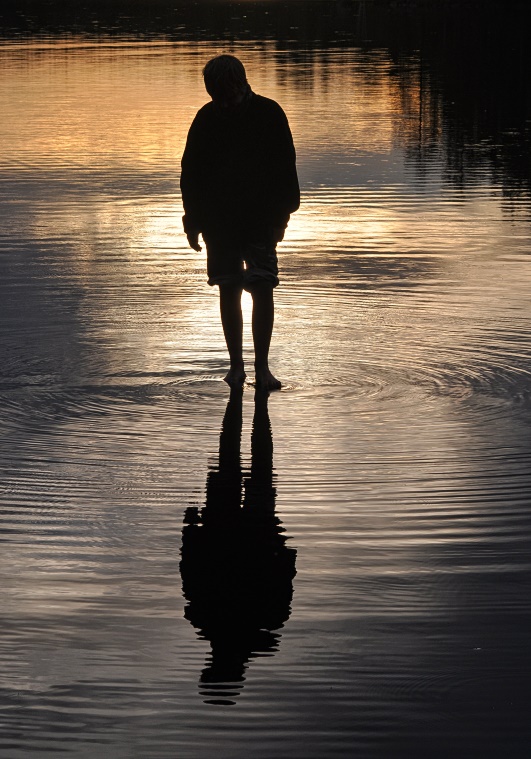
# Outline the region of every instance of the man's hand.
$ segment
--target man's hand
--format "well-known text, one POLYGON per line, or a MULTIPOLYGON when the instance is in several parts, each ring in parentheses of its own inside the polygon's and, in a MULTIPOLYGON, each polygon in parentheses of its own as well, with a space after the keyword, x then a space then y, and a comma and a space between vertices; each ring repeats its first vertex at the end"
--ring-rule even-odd
POLYGON ((285 230, 283 227, 273 227, 272 230, 273 238, 275 243, 281 242, 284 238, 285 230))
POLYGON ((199 243, 199 231, 193 230, 187 233, 187 238, 189 246, 194 250, 198 252, 203 249, 199 243))

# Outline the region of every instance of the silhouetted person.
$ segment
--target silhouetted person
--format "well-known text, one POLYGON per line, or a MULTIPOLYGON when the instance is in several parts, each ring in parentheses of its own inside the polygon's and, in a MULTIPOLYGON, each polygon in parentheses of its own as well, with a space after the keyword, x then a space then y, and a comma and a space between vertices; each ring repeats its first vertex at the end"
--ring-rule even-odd
POLYGON ((221 319, 230 359, 230 368, 225 378, 230 386, 242 386, 246 377, 242 349, 243 324, 241 306, 242 289, 249 291, 253 299, 252 327, 255 355, 255 374, 257 386, 271 390, 280 388, 281 384, 269 370, 268 357, 274 319, 273 288, 278 285, 277 243, 282 240, 291 213, 298 209, 300 201, 294 145, 285 113, 275 101, 253 93, 247 81, 243 64, 233 56, 221 55, 209 61, 203 71, 204 83, 212 101, 201 108, 192 122, 182 160, 181 187, 184 209, 183 225, 190 247, 200 251, 199 234, 203 237, 207 250, 208 284, 219 286, 221 319))
POLYGON ((292 580, 295 575, 296 551, 287 547, 280 521, 275 515, 275 492, 272 459, 273 448, 266 393, 257 391, 251 441, 251 469, 246 472, 242 469, 240 455, 242 419, 242 390, 232 389, 220 434, 219 467, 209 471, 206 486, 206 501, 201 513, 194 507, 187 510, 183 532, 181 571, 184 595, 188 602, 184 615, 212 645, 211 662, 201 675, 201 683, 208 686, 202 693, 215 702, 230 703, 227 699, 237 695, 236 684, 243 682, 247 662, 256 655, 272 653, 277 649, 279 636, 272 631, 282 627, 289 616, 293 591, 292 580))

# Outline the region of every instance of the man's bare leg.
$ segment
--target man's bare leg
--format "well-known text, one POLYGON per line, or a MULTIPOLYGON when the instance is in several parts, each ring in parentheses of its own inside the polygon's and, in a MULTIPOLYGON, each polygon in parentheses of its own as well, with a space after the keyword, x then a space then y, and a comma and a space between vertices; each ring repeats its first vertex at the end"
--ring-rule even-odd
POLYGON ((220 311, 222 324, 230 359, 230 369, 224 379, 231 387, 242 387, 246 377, 244 366, 242 350, 243 330, 243 322, 241 304, 242 288, 231 285, 220 285, 220 311))
POLYGON ((268 356, 274 322, 274 307, 273 288, 265 283, 255 287, 251 293, 253 300, 252 329, 255 354, 255 364, 256 384, 257 388, 272 390, 280 389, 281 383, 271 372, 268 365, 268 356))

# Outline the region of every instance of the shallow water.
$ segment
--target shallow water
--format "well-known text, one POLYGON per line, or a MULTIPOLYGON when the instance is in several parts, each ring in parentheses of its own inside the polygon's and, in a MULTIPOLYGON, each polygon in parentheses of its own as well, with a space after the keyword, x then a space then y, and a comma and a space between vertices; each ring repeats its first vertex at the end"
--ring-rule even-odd
MULTIPOLYGON (((236 42, 114 39, 104 37, 5 39, 2 43, 0 327, 3 347, 0 372, 2 633, 0 644, 1 750, 11 759, 29 756, 208 757, 497 756, 526 757, 530 692, 531 405, 530 192, 505 159, 509 126, 463 145, 464 130, 448 117, 445 85, 415 52, 398 57, 384 48, 350 44, 302 49, 267 39, 236 42), (205 284, 204 256, 187 249, 180 225, 179 162, 189 122, 204 100, 200 72, 206 59, 227 47, 245 61, 254 90, 281 101, 289 117, 298 152, 303 201, 280 248, 282 276, 271 360, 286 387, 266 400, 249 387, 229 401, 217 293, 205 284)), ((246 355, 252 360, 246 299, 246 355)))

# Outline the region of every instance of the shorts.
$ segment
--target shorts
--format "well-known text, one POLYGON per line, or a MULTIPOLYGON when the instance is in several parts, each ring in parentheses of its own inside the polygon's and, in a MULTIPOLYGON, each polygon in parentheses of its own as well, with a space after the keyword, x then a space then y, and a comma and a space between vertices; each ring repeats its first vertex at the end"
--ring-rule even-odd
POLYGON ((268 284, 274 288, 278 285, 278 262, 276 250, 276 244, 271 235, 266 235, 255 241, 233 241, 203 234, 207 252, 208 285, 232 285, 239 286, 250 292, 258 284, 268 284))

